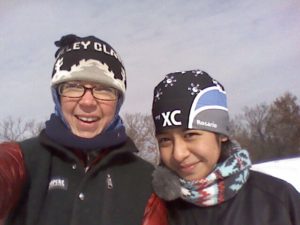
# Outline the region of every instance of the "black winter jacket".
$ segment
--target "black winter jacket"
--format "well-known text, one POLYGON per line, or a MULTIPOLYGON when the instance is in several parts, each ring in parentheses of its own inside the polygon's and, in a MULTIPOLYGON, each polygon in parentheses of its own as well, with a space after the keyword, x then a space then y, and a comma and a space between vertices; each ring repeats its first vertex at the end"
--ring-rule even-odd
POLYGON ((24 190, 17 208, 10 215, 6 224, 39 225, 113 225, 117 224, 128 225, 138 225, 142 224, 143 215, 147 202, 150 197, 152 192, 151 181, 152 165, 139 158, 132 153, 137 150, 132 141, 128 139, 127 143, 110 150, 100 161, 89 170, 86 169, 75 154, 67 149, 52 142, 43 131, 39 137, 27 140, 20 144, 24 156, 27 176, 26 187, 22 189, 24 190))
POLYGON ((219 205, 208 207, 198 207, 182 200, 178 199, 167 203, 167 208, 168 206, 170 224, 175 225, 300 225, 300 193, 292 186, 284 181, 278 179, 258 172, 251 171, 249 179, 235 197, 219 205))

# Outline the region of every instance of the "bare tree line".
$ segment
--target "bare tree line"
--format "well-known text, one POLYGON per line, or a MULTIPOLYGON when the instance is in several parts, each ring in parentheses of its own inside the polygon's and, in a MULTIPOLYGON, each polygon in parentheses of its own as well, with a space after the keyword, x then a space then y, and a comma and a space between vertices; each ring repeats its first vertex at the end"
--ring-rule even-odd
POLYGON ((156 139, 155 140, 154 124, 151 115, 144 114, 140 113, 137 113, 133 114, 124 114, 123 119, 125 124, 127 135, 132 138, 132 139, 139 150, 137 154, 141 157, 154 164, 158 164, 159 162, 159 156, 156 139))
MULTIPOLYGON (((231 119, 231 128, 232 138, 238 140, 243 147, 249 150, 253 162, 270 160, 296 156, 300 156, 300 106, 297 102, 297 97, 288 92, 277 98, 270 104, 261 103, 253 107, 245 107, 242 113, 231 119)), ((153 121, 151 115, 139 113, 130 114, 126 113, 123 117, 128 136, 131 137, 140 151, 137 154, 148 161, 154 164, 159 164, 159 155, 155 138, 153 121)), ((44 123, 32 120, 28 121, 24 121, 20 118, 16 119, 10 117, 0 122, 0 141, 19 141, 32 136, 36 136, 44 127, 44 123)))
POLYGON ((22 118, 13 119, 12 116, 0 121, 0 140, 3 141, 20 141, 25 139, 31 137, 38 135, 40 131, 44 128, 44 123, 42 122, 37 122, 33 120, 24 121, 22 118))
POLYGON ((300 156, 300 106, 297 102, 297 97, 290 93, 286 93, 277 98, 270 104, 260 104, 252 108, 246 107, 244 110, 243 114, 236 116, 232 122, 232 127, 233 135, 243 146, 249 150, 253 161, 263 161, 296 156, 300 156))

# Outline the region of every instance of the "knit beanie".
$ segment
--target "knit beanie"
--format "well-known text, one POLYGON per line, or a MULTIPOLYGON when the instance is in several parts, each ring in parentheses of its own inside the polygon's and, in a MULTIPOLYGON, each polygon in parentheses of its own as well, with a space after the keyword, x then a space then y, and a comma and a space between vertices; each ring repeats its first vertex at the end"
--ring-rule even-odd
POLYGON ((54 43, 58 48, 55 54, 55 58, 56 58, 52 74, 51 87, 52 96, 55 104, 55 113, 63 122, 68 128, 69 126, 63 115, 60 102, 60 98, 57 90, 58 84, 69 81, 73 81, 77 80, 82 81, 87 81, 99 83, 112 87, 118 90, 119 93, 115 117, 108 129, 115 124, 119 122, 118 114, 125 97, 126 85, 126 75, 124 66, 120 57, 114 49, 106 42, 94 36, 80 37, 73 34, 69 34, 61 37, 62 38, 54 43))
POLYGON ((206 72, 199 70, 178 72, 167 74, 163 80, 155 87, 152 108, 152 114, 155 126, 155 130, 156 134, 160 133, 167 129, 173 128, 194 129, 204 130, 229 136, 229 117, 227 105, 226 94, 223 86, 217 81, 211 77, 206 72))
POLYGON ((107 43, 93 36, 81 37, 71 34, 64 36, 54 44, 59 48, 55 55, 56 59, 53 70, 51 84, 53 87, 63 82, 76 80, 96 82, 115 88, 121 93, 122 100, 124 97, 126 86, 126 76, 124 67, 120 57, 114 49, 107 43))

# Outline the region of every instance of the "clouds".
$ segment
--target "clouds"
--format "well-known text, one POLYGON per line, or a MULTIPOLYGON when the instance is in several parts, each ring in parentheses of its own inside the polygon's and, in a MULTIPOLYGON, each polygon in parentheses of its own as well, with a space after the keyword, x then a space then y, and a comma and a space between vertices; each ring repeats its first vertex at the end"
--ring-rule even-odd
POLYGON ((31 118, 46 119, 53 110, 49 84, 56 48, 53 43, 63 35, 73 33, 84 36, 92 34, 110 43, 119 53, 124 61, 128 76, 128 90, 123 112, 143 112, 150 113, 153 87, 167 73, 175 71, 199 68, 206 71, 225 85, 229 96, 229 106, 234 113, 238 113, 245 105, 249 106, 274 99, 285 91, 290 91, 299 97, 300 91, 296 84, 300 82, 299 74, 300 42, 300 3, 296 0, 239 1, 234 0, 223 2, 217 1, 169 1, 165 0, 158 2, 153 0, 141 1, 136 0, 126 1, 88 1, 54 1, 44 2, 33 0, 24 2, 13 0, 1 2, 0 17, 3 26, 0 31, 1 51, 6 54, 1 54, 0 99, 4 104, 0 112, 0 119, 9 115, 31 118))

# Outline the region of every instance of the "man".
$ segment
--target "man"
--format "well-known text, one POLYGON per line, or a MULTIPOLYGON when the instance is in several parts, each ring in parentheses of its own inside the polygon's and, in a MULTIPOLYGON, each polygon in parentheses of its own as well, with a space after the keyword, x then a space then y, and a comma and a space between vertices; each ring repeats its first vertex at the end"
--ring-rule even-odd
POLYGON ((152 192, 151 185, 151 174, 153 169, 151 165, 133 154, 137 150, 133 143, 126 135, 119 111, 124 100, 126 85, 125 69, 119 55, 109 44, 93 36, 81 37, 74 35, 66 35, 54 44, 59 48, 55 54, 56 59, 52 75, 51 86, 52 94, 55 105, 55 111, 38 137, 32 138, 19 143, 1 143, 0 148, 0 218, 7 217, 7 224, 39 225, 46 224, 64 225, 69 224, 83 224, 87 225, 100 224, 107 225, 112 224, 133 225, 142 223, 145 208, 152 192))

